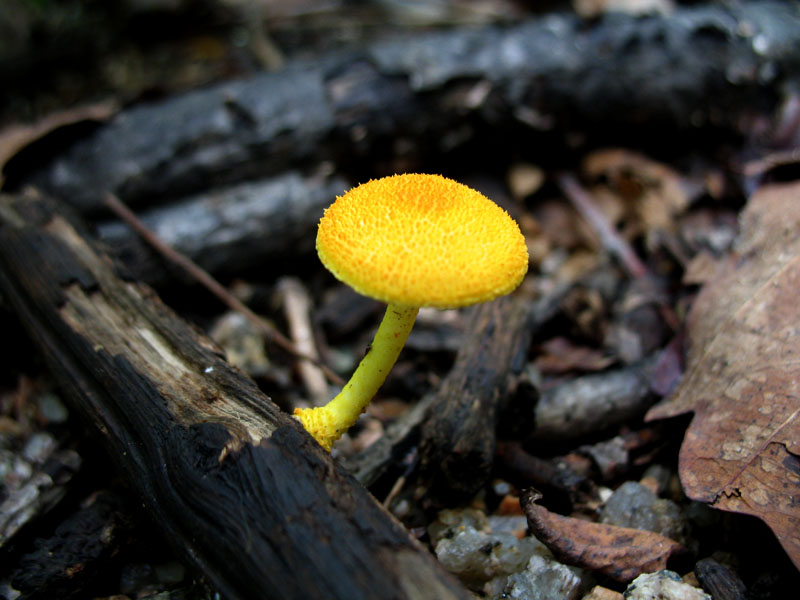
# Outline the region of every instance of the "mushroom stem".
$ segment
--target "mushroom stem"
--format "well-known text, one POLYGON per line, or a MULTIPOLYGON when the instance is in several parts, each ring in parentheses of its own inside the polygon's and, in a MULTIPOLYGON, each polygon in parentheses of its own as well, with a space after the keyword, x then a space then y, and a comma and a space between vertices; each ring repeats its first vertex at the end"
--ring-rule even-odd
POLYGON ((383 319, 367 352, 350 379, 339 394, 326 405, 322 407, 295 409, 294 414, 301 422, 306 430, 325 448, 330 451, 333 444, 348 429, 356 422, 386 378, 406 342, 420 308, 389 304, 383 319))

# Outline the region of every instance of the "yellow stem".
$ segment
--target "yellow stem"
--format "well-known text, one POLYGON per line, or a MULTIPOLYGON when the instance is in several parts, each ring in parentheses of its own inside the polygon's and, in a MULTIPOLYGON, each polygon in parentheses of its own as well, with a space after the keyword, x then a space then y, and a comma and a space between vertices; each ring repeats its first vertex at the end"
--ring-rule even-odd
POLYGON ((307 431, 324 447, 329 450, 337 439, 356 422, 386 378, 404 345, 412 328, 418 312, 418 308, 389 304, 371 346, 348 382, 337 396, 323 407, 295 409, 294 414, 300 420, 307 431))

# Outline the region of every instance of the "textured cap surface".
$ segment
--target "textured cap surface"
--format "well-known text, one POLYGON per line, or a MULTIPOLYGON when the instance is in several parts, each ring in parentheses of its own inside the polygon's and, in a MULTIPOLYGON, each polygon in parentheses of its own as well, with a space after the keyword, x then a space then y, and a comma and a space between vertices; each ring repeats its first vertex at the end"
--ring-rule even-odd
POLYGON ((453 308, 490 300, 510 292, 518 286, 527 271, 528 255, 524 238, 514 220, 500 207, 480 193, 456 181, 437 175, 403 174, 370 181, 352 189, 338 198, 325 212, 318 229, 317 248, 321 261, 338 278, 360 293, 385 302, 409 306, 427 306, 439 308, 453 308))

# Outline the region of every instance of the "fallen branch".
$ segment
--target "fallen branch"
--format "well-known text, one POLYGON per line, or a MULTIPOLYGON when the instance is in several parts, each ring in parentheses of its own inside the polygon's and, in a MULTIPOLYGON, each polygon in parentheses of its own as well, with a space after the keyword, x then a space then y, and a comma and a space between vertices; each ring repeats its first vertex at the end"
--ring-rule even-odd
POLYGON ((635 416, 643 416, 654 400, 650 385, 657 356, 650 356, 630 366, 595 374, 585 375, 563 383, 544 392, 535 408, 535 427, 528 439, 532 441, 547 443, 578 439, 582 436, 618 425, 635 416))
POLYGON ((512 295, 474 307, 471 311, 469 327, 453 367, 437 391, 421 428, 420 452, 422 476, 430 480, 432 494, 443 498, 454 496, 462 499, 470 497, 487 482, 495 456, 497 416, 513 375, 519 373, 524 365, 530 341, 530 330, 525 327, 528 311, 528 300, 519 295, 512 295))
MULTIPOLYGON (((304 177, 292 170, 279 176, 209 189, 156 208, 137 208, 135 212, 146 228, 156 233, 159 239, 185 256, 211 274, 223 273, 229 277, 249 269, 263 269, 265 262, 313 254, 317 226, 324 209, 349 185, 340 177, 304 177)), ((137 235, 132 227, 115 220, 97 224, 98 237, 112 248, 135 278, 157 287, 174 279, 175 273, 166 267, 158 253, 137 235)))
POLYGON ((347 147, 346 161, 373 160, 381 142, 400 133, 417 144, 409 154, 425 157, 431 151, 474 140, 483 131, 491 132, 493 150, 501 138, 511 153, 522 144, 537 145, 536 132, 576 131, 587 122, 619 142, 621 134, 657 140, 661 149, 677 129, 690 133, 709 127, 737 132, 743 118, 774 112, 785 89, 797 85, 800 72, 800 22, 792 3, 760 2, 679 7, 668 15, 640 17, 618 14, 587 22, 570 13, 553 14, 504 27, 463 28, 390 37, 356 50, 288 62, 281 72, 259 74, 245 80, 225 82, 161 102, 131 107, 32 178, 39 184, 86 211, 102 208, 100 190, 109 190, 131 205, 181 196, 232 182, 277 174, 297 165, 316 166, 322 161, 340 162, 341 147, 347 147))
POLYGON ((62 210, 46 197, 0 195, 0 293, 22 323, 76 411, 93 425, 103 444, 170 543, 207 576, 227 599, 274 599, 431 598, 468 600, 468 595, 351 476, 345 474, 293 419, 280 411, 248 378, 226 364, 213 343, 170 311, 147 286, 118 278, 112 263, 62 210))

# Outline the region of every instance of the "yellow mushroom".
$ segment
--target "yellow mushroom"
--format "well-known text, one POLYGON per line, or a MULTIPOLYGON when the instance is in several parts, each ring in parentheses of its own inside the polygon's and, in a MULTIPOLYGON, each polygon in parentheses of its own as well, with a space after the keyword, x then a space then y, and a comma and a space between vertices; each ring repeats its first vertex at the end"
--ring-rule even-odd
POLYGON ((354 188, 338 198, 325 212, 319 224, 316 246, 321 261, 336 277, 362 294, 388 303, 387 310, 369 350, 342 391, 324 407, 295 409, 294 413, 309 433, 327 450, 359 417, 384 381, 407 339, 420 307, 453 308, 484 302, 509 293, 520 284, 528 268, 528 254, 524 238, 514 220, 501 208, 482 194, 453 180, 438 175, 403 174, 370 181, 354 188))

